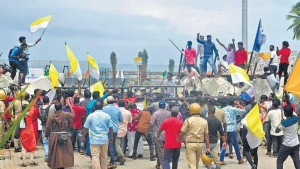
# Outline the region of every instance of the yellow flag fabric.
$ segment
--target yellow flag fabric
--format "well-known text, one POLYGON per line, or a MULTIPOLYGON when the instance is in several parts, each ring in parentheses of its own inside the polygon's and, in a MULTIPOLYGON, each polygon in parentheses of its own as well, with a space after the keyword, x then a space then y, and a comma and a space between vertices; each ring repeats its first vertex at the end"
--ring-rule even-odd
POLYGON ((32 23, 30 29, 31 27, 31 33, 35 33, 38 29, 43 28, 47 28, 47 27, 53 16, 53 14, 48 16, 47 16, 39 19, 35 21, 32 23))
POLYGON ((92 85, 91 87, 92 91, 99 91, 100 93, 100 97, 102 97, 104 92, 104 88, 102 83, 103 82, 99 81, 98 82, 92 85))
POLYGON ((147 107, 147 97, 144 97, 144 102, 143 100, 144 108, 145 110, 147 107))
POLYGON ((82 79, 82 75, 79 63, 75 55, 69 47, 70 46, 66 45, 66 49, 68 57, 70 61, 71 70, 70 70, 72 74, 76 76, 77 78, 77 79, 81 81, 82 79))
POLYGON ((271 58, 271 54, 269 53, 261 53, 259 54, 262 59, 265 60, 269 60, 271 58))
POLYGON ((249 145, 251 148, 255 148, 259 146, 260 145, 262 140, 265 135, 264 131, 263 130, 263 125, 261 121, 258 104, 256 104, 249 113, 248 113, 246 117, 241 120, 241 123, 246 127, 248 131, 246 137, 247 140, 249 145))
POLYGON ((250 79, 248 75, 245 70, 239 67, 232 64, 229 64, 230 71, 232 80, 232 83, 236 83, 243 82, 248 84, 252 86, 250 83, 250 79))
POLYGON ((247 117, 247 123, 248 127, 258 138, 262 139, 265 135, 264 131, 263 130, 263 125, 260 117, 260 113, 258 112, 260 112, 258 104, 256 104, 248 114, 247 117))
POLYGON ((58 71, 57 70, 51 62, 49 70, 49 76, 50 76, 53 88, 58 87, 59 82, 58 79, 58 71))
POLYGON ((300 77, 299 79, 300 75, 300 62, 299 58, 298 58, 293 70, 285 86, 284 90, 292 93, 293 94, 298 95, 296 96, 300 97, 300 77))
POLYGON ((94 78, 98 80, 100 78, 100 74, 99 67, 97 62, 92 56, 88 54, 87 56, 88 62, 90 66, 90 75, 94 78))

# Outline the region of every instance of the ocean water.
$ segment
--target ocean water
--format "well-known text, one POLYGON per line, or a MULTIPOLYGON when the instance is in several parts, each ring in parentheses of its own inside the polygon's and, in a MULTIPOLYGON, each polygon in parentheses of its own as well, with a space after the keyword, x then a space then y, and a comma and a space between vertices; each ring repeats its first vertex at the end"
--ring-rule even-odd
MULTIPOLYGON (((50 65, 50 61, 44 60, 29 60, 28 63, 29 68, 43 68, 47 65, 50 65)), ((168 65, 148 65, 148 71, 151 72, 161 72, 168 71, 168 65)), ((122 69, 124 71, 137 71, 137 66, 134 64, 117 64, 117 69, 120 70, 122 69)), ((65 65, 70 67, 70 62, 68 61, 52 61, 52 62, 58 71, 58 72, 62 72, 65 65)), ((108 63, 98 63, 101 72, 101 70, 111 71, 111 65, 108 63)), ((88 62, 86 61, 79 61, 80 66, 82 71, 82 73, 85 73, 87 71, 88 67, 88 62)), ((8 61, 4 59, 0 59, 0 64, 4 63, 8 64, 8 61)), ((175 71, 178 70, 178 66, 179 65, 175 66, 175 71)))

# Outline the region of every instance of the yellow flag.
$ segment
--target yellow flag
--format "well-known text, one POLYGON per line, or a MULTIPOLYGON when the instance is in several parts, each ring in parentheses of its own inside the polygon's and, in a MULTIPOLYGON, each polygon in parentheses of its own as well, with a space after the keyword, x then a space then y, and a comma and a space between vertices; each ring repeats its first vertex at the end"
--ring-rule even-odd
POLYGON ((31 27, 31 33, 35 33, 38 29, 43 28, 47 28, 47 27, 53 16, 53 14, 48 16, 47 16, 39 19, 35 21, 32 23, 30 29, 31 27))
POLYGON ((96 60, 90 55, 88 53, 87 56, 88 62, 90 66, 90 71, 89 71, 91 76, 97 80, 100 78, 100 74, 99 67, 96 60))
POLYGON ((104 92, 104 88, 102 83, 100 82, 102 81, 98 81, 98 82, 94 84, 91 86, 92 90, 92 91, 96 91, 100 92, 100 97, 102 97, 104 92))
POLYGON ((245 70, 235 65, 231 64, 229 64, 230 71, 232 80, 232 83, 236 83, 243 82, 249 84, 251 86, 252 86, 250 82, 250 79, 248 75, 245 70))
POLYGON ((58 87, 59 82, 58 79, 58 71, 57 70, 51 62, 49 70, 49 75, 51 79, 53 88, 58 87))
POLYGON ((144 109, 148 108, 147 107, 147 97, 145 95, 143 103, 144 105, 144 109))
POLYGON ((75 55, 66 43, 66 49, 68 57, 70 61, 71 70, 70 70, 72 74, 74 74, 77 78, 77 79, 81 81, 82 79, 82 75, 79 63, 75 55))
POLYGON ((285 86, 284 90, 292 93, 293 94, 294 94, 300 97, 300 77, 299 79, 300 75, 300 63, 299 58, 298 58, 293 70, 285 86))
POLYGON ((261 143, 262 139, 264 138, 265 134, 263 130, 263 125, 260 117, 259 108, 258 104, 257 103, 247 115, 246 117, 241 120, 241 122, 248 130, 246 137, 250 147, 253 148, 254 148, 258 147, 261 143))
POLYGON ((260 117, 259 108, 258 104, 256 104, 248 114, 247 117, 247 124, 249 129, 258 137, 262 139, 265 135, 264 130, 263 132, 263 127, 262 122, 260 117))

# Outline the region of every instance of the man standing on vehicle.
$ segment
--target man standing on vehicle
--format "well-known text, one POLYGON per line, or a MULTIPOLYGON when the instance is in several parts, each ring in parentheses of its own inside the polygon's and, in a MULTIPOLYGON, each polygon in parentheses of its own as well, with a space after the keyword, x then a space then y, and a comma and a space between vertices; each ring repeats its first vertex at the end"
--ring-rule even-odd
MULTIPOLYGON (((40 38, 35 42, 33 43, 26 43, 26 41, 26 37, 22 36, 20 38, 19 36, 19 41, 22 45, 23 44, 25 43, 27 44, 27 49, 24 51, 23 52, 27 54, 28 55, 29 55, 28 50, 29 47, 32 47, 39 43, 41 40, 41 38, 40 38)), ((20 58, 20 63, 25 70, 24 69, 25 73, 24 76, 21 81, 23 83, 25 83, 25 79, 28 72, 28 60, 24 59, 25 58, 20 58)))

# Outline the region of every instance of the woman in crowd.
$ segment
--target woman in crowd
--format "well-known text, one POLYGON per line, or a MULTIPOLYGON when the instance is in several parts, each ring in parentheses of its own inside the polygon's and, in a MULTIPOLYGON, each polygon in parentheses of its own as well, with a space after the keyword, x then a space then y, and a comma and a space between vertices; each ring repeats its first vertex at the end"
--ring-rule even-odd
MULTIPOLYGON (((36 151, 37 150, 35 134, 34 135, 33 122, 32 124, 33 118, 34 108, 31 108, 31 109, 24 118, 24 119, 21 120, 20 127, 21 130, 20 135, 22 146, 22 156, 23 162, 22 167, 27 167, 26 156, 26 152, 29 152, 30 154, 30 165, 37 165, 34 161, 34 151, 36 151)), ((23 110, 29 105, 23 105, 22 107, 22 111, 23 110)))

